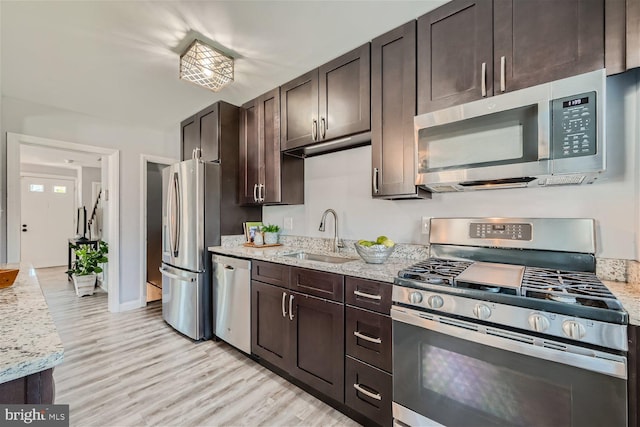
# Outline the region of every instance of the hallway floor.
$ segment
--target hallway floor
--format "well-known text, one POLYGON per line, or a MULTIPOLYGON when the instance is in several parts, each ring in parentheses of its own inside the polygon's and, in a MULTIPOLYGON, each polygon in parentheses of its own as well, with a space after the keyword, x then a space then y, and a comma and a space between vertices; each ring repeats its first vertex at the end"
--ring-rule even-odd
POLYGON ((195 343, 176 332, 162 320, 160 302, 149 303, 148 307, 121 313, 109 313, 107 309, 107 294, 102 292, 80 298, 76 297, 72 283, 67 281, 64 268, 37 269, 37 275, 65 349, 64 362, 53 370, 56 386, 56 403, 70 405, 70 421, 72 426, 277 426, 346 426, 357 425, 354 421, 261 366, 225 343, 210 341, 195 343))

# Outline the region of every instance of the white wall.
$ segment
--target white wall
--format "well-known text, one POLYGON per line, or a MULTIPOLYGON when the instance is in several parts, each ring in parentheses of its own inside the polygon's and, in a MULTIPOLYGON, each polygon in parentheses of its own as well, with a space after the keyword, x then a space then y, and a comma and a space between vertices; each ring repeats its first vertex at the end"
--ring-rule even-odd
MULTIPOLYGON (((121 304, 139 300, 141 278, 139 266, 141 262, 139 251, 139 200, 141 191, 139 182, 140 154, 146 154, 177 158, 179 150, 179 140, 165 134, 164 130, 156 130, 134 127, 104 120, 86 115, 32 103, 12 98, 4 97, 2 101, 2 138, 0 153, 6 152, 6 132, 11 132, 96 146, 120 149, 120 275, 119 280, 121 304)), ((4 181, 6 173, 4 162, 0 162, 0 176, 4 181)), ((2 250, 6 251, 6 234, 3 234, 3 239, 0 243, 2 250)), ((6 209, 6 197, 4 191, 1 199, 2 209, 6 209)))
POLYGON ((95 201, 92 198, 92 182, 101 182, 101 168, 89 167, 82 167, 81 170, 82 204, 86 207, 88 215, 91 215, 95 201))
POLYGON ((305 159, 305 206, 264 207, 263 222, 283 225, 283 217, 293 217, 294 228, 286 234, 331 237, 333 232, 333 224, 328 224, 325 233, 317 231, 321 216, 325 208, 332 208, 338 211, 341 237, 352 239, 370 239, 383 234, 399 242, 410 243, 424 243, 424 237, 419 234, 421 217, 507 216, 512 217, 587 217, 597 219, 597 256, 602 257, 638 260, 639 184, 638 170, 640 165, 639 153, 640 135, 638 120, 640 93, 638 79, 639 71, 608 79, 607 114, 607 132, 608 150, 607 173, 594 185, 484 191, 464 193, 434 194, 432 200, 413 200, 397 201, 375 200, 371 198, 371 150, 370 146, 305 159))
POLYGON ((53 175, 67 176, 75 178, 79 177, 78 176, 77 169, 73 168, 66 168, 50 166, 34 164, 26 163, 21 163, 20 168, 20 172, 53 175))

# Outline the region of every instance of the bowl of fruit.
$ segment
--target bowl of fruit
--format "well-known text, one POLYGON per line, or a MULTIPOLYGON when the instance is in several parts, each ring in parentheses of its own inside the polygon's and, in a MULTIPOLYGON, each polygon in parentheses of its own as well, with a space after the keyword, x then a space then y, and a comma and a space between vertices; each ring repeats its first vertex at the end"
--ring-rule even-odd
POLYGON ((375 264, 382 264, 387 260, 395 248, 395 244, 392 240, 385 236, 380 236, 374 241, 360 240, 354 244, 356 251, 366 263, 375 264))

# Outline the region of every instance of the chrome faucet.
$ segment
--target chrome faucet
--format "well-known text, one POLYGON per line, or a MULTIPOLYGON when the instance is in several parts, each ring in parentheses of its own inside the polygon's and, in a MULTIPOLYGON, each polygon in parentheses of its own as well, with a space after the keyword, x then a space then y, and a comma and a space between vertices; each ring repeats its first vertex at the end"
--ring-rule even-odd
POLYGON ((338 218, 336 212, 332 209, 328 209, 324 211, 322 216, 320 225, 318 230, 324 232, 325 230, 325 223, 328 212, 329 213, 333 214, 334 218, 334 230, 333 249, 332 247, 333 252, 338 252, 338 248, 342 248, 344 247, 342 243, 338 237, 338 218))

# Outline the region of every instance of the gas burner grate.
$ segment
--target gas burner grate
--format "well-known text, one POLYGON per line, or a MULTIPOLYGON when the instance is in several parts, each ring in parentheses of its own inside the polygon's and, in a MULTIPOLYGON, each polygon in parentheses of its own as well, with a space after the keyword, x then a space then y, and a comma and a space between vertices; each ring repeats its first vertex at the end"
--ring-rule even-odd
POLYGON ((411 266, 403 270, 399 271, 398 276, 402 278, 415 280, 419 282, 424 282, 434 284, 453 285, 453 279, 468 267, 472 263, 467 261, 450 260, 437 258, 430 258, 411 266))
POLYGON ((521 288, 525 296, 536 298, 543 298, 559 302, 605 308, 622 309, 621 305, 615 297, 597 277, 594 273, 568 271, 530 267, 526 267, 521 288))

